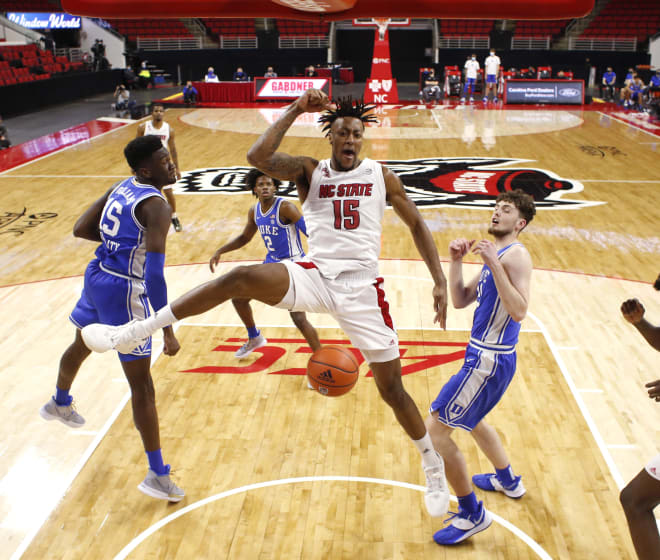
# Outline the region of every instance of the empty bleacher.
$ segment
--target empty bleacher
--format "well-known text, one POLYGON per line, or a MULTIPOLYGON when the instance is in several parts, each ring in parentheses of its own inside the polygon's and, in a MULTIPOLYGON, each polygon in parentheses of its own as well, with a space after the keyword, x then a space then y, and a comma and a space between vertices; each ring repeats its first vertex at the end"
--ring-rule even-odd
POLYGON ((201 21, 214 37, 228 36, 235 37, 252 37, 256 36, 254 21, 253 19, 212 18, 202 18, 201 21))
POLYGON ((656 0, 611 0, 600 12, 583 32, 580 37, 588 38, 599 37, 597 38, 633 37, 637 39, 638 43, 646 40, 651 35, 660 30, 660 2, 656 0))
POLYGON ((52 52, 39 49, 36 44, 25 44, 27 45, 0 46, 0 86, 9 85, 47 79, 54 75, 82 69, 83 63, 70 63, 66 57, 55 57, 52 52))
POLYGON ((493 28, 493 20, 456 20, 444 19, 440 21, 440 35, 447 37, 465 37, 488 36, 493 28))
POLYGON ((329 24, 326 22, 316 22, 296 20, 278 19, 276 22, 277 28, 281 37, 323 36, 327 36, 329 32, 329 24))
POLYGON ((539 21, 517 21, 514 32, 514 36, 519 37, 558 37, 564 30, 568 23, 573 20, 568 19, 566 20, 539 21))
POLYGON ((148 20, 140 19, 123 19, 119 20, 111 19, 107 20, 117 32, 123 35, 130 41, 136 41, 137 37, 149 38, 170 37, 186 37, 191 36, 191 33, 181 20, 177 19, 148 20))

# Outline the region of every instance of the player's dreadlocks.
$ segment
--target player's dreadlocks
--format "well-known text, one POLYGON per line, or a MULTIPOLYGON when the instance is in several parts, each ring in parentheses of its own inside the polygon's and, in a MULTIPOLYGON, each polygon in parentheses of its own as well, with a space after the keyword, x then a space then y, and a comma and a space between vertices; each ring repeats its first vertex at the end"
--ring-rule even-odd
POLYGON ((326 123, 322 130, 328 134, 332 125, 337 118, 344 117, 352 117, 360 119, 363 123, 374 122, 378 122, 376 116, 372 114, 365 114, 375 108, 375 105, 365 105, 363 98, 354 101, 351 96, 338 98, 332 102, 336 105, 336 110, 329 109, 324 112, 319 119, 319 122, 326 123))

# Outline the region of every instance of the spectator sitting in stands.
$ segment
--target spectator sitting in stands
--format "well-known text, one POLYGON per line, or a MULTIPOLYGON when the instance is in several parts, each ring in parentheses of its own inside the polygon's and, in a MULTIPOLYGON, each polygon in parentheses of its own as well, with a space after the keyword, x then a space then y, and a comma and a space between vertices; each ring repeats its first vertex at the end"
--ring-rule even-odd
POLYGON ((316 77, 317 75, 317 73, 313 65, 309 65, 305 70, 304 75, 306 77, 316 77))
POLYGON ((633 68, 629 68, 624 81, 624 86, 628 86, 632 81, 634 77, 635 73, 633 68))
POLYGON ((269 78, 274 78, 278 77, 278 74, 275 72, 274 71, 272 66, 267 67, 267 71, 264 75, 264 77, 269 78))
POLYGON ((198 91, 193 85, 191 81, 188 81, 183 89, 183 99, 186 104, 195 104, 197 101, 198 91))
POLYGON ((656 91, 660 90, 660 70, 657 70, 654 75, 651 76, 650 81, 646 89, 646 93, 647 93, 654 90, 656 91))
POLYGON ((126 110, 128 108, 128 104, 130 96, 129 90, 122 84, 117 86, 114 93, 115 102, 111 106, 112 109, 118 111, 126 110))
POLYGON ((616 74, 611 67, 607 67, 607 71, 603 74, 602 81, 602 87, 603 95, 606 91, 608 100, 613 101, 615 97, 616 74))
POLYGON ((234 72, 233 77, 233 81, 248 81, 249 79, 248 75, 243 71, 242 67, 238 67, 236 71, 234 72))
POLYGON ((621 99, 623 100, 623 104, 626 108, 635 106, 639 109, 643 109, 643 93, 645 86, 640 77, 635 73, 633 73, 632 81, 621 90, 621 99))
POLYGON ((218 77, 215 73, 213 67, 209 67, 206 75, 205 76, 204 81, 208 83, 208 82, 212 82, 216 83, 220 81, 218 77))
POLYGON ((432 99, 435 104, 441 97, 441 91, 438 79, 436 76, 433 68, 423 74, 422 92, 420 90, 420 97, 425 103, 429 103, 432 99))
POLYGON ((11 143, 8 137, 7 130, 2 120, 2 118, 0 115, 0 149, 5 149, 11 147, 11 143))

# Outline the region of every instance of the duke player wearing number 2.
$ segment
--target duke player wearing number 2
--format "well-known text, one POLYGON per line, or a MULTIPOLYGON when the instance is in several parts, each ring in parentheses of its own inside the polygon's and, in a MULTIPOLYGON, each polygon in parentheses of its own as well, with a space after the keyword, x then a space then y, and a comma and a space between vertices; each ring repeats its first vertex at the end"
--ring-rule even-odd
MULTIPOLYGON (((125 158, 136 175, 115 185, 84 212, 74 226, 74 236, 101 243, 85 272, 83 292, 69 318, 77 328, 74 341, 64 353, 60 362, 55 394, 39 412, 46 420, 58 420, 71 428, 81 427, 85 421, 74 409, 69 391, 81 365, 90 353, 82 340, 80 328, 99 321, 115 325, 149 316, 149 304, 156 310, 167 304, 167 289, 163 273, 167 233, 170 225, 171 211, 160 189, 174 181, 175 169, 167 150, 156 136, 147 136, 131 141, 124 150, 125 158)), ((170 480, 169 465, 163 465, 154 387, 150 371, 152 338, 148 337, 137 346, 118 348, 120 362, 130 386, 134 422, 142 438, 149 465, 147 476, 138 488, 149 496, 176 502, 183 498, 184 492, 170 480)), ((179 345, 171 327, 164 327, 164 354, 172 356, 178 352, 179 345)))
MULTIPOLYGON (((218 264, 222 255, 242 247, 251 241, 258 230, 268 251, 264 263, 271 263, 289 260, 302 260, 305 256, 300 238, 300 232, 307 235, 305 222, 303 216, 294 204, 277 196, 277 189, 281 182, 270 177, 257 169, 252 169, 246 176, 246 185, 259 200, 249 211, 246 224, 242 233, 218 249, 210 260, 210 266, 212 273, 218 264)), ((249 299, 233 298, 232 302, 248 333, 248 340, 234 355, 239 358, 246 357, 255 350, 267 344, 267 340, 256 327, 249 299)), ((294 323, 303 335, 313 351, 320 349, 321 345, 316 331, 307 319, 305 313, 292 311, 290 315, 294 323)))
POLYGON ((450 258, 449 286, 455 308, 462 308, 476 301, 473 324, 463 366, 444 386, 431 406, 427 426, 435 446, 445 460, 447 478, 458 498, 459 511, 447 520, 451 525, 435 533, 434 540, 441 545, 456 544, 489 527, 493 519, 482 503, 477 501, 468 473, 464 456, 451 438, 454 429, 461 428, 468 431, 495 468, 495 473, 475 475, 471 480, 482 490, 503 492, 507 497, 520 498, 526 492, 520 476, 515 476, 498 434, 484 419, 502 397, 514 375, 516 366, 515 347, 520 329, 520 323, 526 314, 529 300, 532 263, 529 253, 517 240, 519 234, 533 218, 536 212, 533 198, 519 189, 498 195, 488 231, 495 238, 494 243, 485 239, 478 242, 458 238, 449 244, 450 258), (462 260, 471 249, 485 261, 481 272, 465 286, 462 271, 462 260))
POLYGON ((309 254, 305 262, 288 261, 238 267, 219 278, 190 291, 148 320, 121 327, 94 325, 83 331, 86 344, 96 351, 105 351, 120 344, 136 344, 157 329, 189 316, 199 314, 231 298, 249 298, 292 311, 330 313, 369 363, 379 392, 419 451, 426 479, 425 503, 431 515, 440 516, 446 512, 449 499, 442 459, 435 451, 419 410, 403 386, 398 341, 378 270, 383 215, 388 201, 410 230, 416 245, 428 268, 434 284, 432 293, 435 318, 444 329, 446 317, 446 282, 432 236, 415 205, 407 196, 397 175, 373 160, 359 158, 366 123, 376 118, 368 114, 369 108, 348 98, 339 101, 335 110, 325 94, 318 90, 309 90, 288 107, 280 119, 270 126, 249 150, 248 161, 269 176, 295 182, 303 208, 309 236, 309 254), (315 113, 324 110, 322 117, 331 149, 331 158, 320 161, 306 156, 292 156, 277 150, 285 134, 299 115, 306 112, 315 113))

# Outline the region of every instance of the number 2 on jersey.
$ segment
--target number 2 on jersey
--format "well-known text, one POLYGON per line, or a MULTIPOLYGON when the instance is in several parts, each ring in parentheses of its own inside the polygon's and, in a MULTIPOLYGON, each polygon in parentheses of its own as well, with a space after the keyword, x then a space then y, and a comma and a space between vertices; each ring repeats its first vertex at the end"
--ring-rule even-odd
POLYGON ((333 201, 335 221, 334 222, 334 228, 339 230, 343 229, 348 230, 353 230, 358 228, 360 223, 360 214, 358 209, 360 201, 356 199, 351 199, 347 200, 335 200, 333 201))

